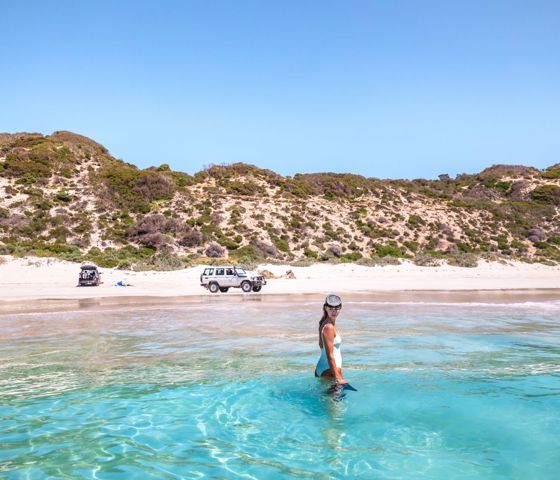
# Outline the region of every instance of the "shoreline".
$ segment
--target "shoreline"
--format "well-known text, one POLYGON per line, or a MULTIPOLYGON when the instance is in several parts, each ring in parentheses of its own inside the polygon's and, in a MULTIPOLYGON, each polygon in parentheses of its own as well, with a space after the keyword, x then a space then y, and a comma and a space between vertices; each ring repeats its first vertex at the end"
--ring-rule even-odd
POLYGON ((26 257, 21 259, 2 255, 0 259, 0 314, 81 309, 146 305, 222 303, 235 303, 247 301, 321 301, 327 293, 339 293, 342 297, 395 302, 420 301, 452 303, 516 303, 526 301, 549 301, 560 300, 560 266, 550 266, 512 262, 506 264, 481 261, 476 268, 466 268, 443 265, 435 267, 421 267, 405 261, 399 265, 377 266, 362 266, 354 264, 316 264, 305 267, 270 264, 258 266, 257 271, 266 271, 271 277, 260 293, 243 294, 240 289, 231 288, 229 292, 213 294, 200 286, 199 277, 205 266, 193 267, 181 270, 160 272, 152 271, 140 272, 100 268, 103 283, 97 287, 76 287, 80 264, 49 258, 26 257), (130 285, 125 287, 116 285, 119 280, 130 285))
MULTIPOLYGON (((294 303, 321 303, 324 295, 315 293, 271 293, 267 294, 251 293, 235 295, 203 295, 165 296, 118 296, 75 298, 40 298, 28 300, 0 300, 0 316, 19 314, 50 313, 81 311, 102 311, 118 309, 142 308, 161 308, 175 306, 226 305, 237 305, 245 303, 267 303, 271 304, 294 303)), ((357 292, 344 294, 344 304, 376 303, 380 305, 411 305, 418 304, 447 305, 451 304, 464 305, 513 305, 518 304, 560 302, 560 289, 524 289, 506 290, 502 289, 486 290, 412 290, 357 292)))

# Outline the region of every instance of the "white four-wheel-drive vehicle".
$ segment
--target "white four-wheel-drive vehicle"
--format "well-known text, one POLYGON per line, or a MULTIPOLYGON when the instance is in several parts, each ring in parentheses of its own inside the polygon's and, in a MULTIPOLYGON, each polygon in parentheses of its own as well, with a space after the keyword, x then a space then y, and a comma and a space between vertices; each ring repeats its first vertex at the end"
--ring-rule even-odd
POLYGON ((215 293, 219 291, 224 293, 228 291, 230 287, 237 288, 241 288, 245 293, 252 292, 259 292, 264 284, 266 286, 266 281, 263 276, 251 274, 241 268, 232 266, 224 267, 209 267, 204 270, 200 277, 201 286, 207 288, 210 292, 215 293))

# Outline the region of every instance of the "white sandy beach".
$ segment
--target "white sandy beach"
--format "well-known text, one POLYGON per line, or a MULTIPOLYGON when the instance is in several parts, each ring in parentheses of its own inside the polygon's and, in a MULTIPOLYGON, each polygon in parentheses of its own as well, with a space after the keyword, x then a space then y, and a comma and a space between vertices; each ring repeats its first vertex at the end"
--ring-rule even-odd
MULTIPOLYGON (((401 265, 368 267, 351 264, 319 264, 307 267, 295 267, 283 265, 261 265, 257 270, 267 270, 279 278, 269 279, 267 284, 260 293, 250 295, 292 294, 323 294, 327 292, 349 293, 415 291, 443 291, 560 289, 560 267, 512 262, 506 264, 482 262, 475 268, 464 268, 445 265, 434 267, 420 267, 405 261, 401 265), (295 274, 295 279, 284 278, 289 269, 295 274)), ((0 268, 0 301, 21 303, 28 300, 49 299, 80 299, 110 297, 151 297, 220 296, 242 295, 241 289, 232 289, 226 294, 211 294, 198 283, 203 266, 168 272, 137 272, 100 268, 103 283, 97 287, 77 287, 79 264, 52 259, 28 257, 23 259, 4 256, 0 268), (130 284, 126 287, 116 286, 119 281, 130 284)))

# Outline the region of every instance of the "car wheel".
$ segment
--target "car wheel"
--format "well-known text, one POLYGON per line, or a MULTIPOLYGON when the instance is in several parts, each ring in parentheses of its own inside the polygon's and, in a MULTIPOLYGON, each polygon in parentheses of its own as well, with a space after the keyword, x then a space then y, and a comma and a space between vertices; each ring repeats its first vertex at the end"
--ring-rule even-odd
POLYGON ((254 291, 252 292, 259 292, 261 290, 262 286, 254 286, 252 290, 254 291))
POLYGON ((230 287, 221 287, 219 288, 220 292, 224 293, 228 292, 229 288, 230 287))
POLYGON ((219 285, 216 283, 214 282, 209 284, 208 289, 211 293, 217 293, 219 290, 219 285))
POLYGON ((243 292, 247 293, 251 291, 252 289, 252 287, 251 282, 247 281, 245 281, 241 284, 241 288, 243 292))

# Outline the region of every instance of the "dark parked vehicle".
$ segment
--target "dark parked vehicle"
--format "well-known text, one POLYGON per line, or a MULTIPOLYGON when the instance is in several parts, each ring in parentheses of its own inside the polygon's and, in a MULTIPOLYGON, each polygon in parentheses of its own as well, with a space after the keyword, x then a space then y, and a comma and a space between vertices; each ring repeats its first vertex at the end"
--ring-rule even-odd
POLYGON ((101 282, 100 273, 97 266, 92 264, 85 264, 81 266, 81 270, 79 276, 79 281, 78 286, 98 286, 101 282))

